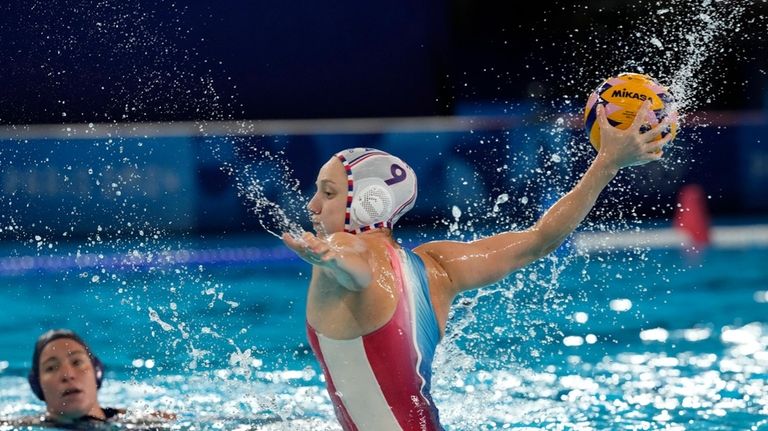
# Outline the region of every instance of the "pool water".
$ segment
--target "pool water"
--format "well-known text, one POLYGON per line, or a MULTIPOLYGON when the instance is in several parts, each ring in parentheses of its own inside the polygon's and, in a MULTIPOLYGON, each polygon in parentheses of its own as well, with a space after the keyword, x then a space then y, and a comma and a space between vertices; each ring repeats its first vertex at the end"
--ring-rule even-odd
MULTIPOLYGON (((768 430, 768 260, 768 248, 743 249, 667 250, 628 250, 581 255, 561 253, 539 261, 501 283, 461 296, 454 305, 451 321, 435 361, 433 392, 447 430, 543 429, 548 430, 768 430)), ((104 406, 126 407, 137 413, 160 410, 178 413, 179 420, 153 429, 208 430, 339 430, 318 366, 304 338, 304 307, 310 268, 294 258, 273 237, 239 237, 189 241, 171 238, 151 249, 120 244, 84 250, 59 244, 52 250, 35 246, 5 245, 0 251, 3 312, 0 318, 0 419, 40 413, 44 406, 34 398, 26 382, 34 340, 47 329, 66 326, 80 333, 108 367, 100 398, 104 406)))

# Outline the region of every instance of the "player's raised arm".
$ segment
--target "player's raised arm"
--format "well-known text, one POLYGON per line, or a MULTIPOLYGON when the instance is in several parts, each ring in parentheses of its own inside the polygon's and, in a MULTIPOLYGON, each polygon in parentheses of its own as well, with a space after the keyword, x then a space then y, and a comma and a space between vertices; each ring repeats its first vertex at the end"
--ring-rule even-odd
POLYGON ((504 278, 514 271, 523 267, 555 250, 578 226, 593 207, 600 193, 622 168, 646 163, 661 158, 663 146, 672 139, 672 135, 659 138, 672 120, 668 118, 644 134, 641 130, 650 108, 650 103, 646 101, 641 108, 631 126, 624 130, 613 127, 609 124, 602 106, 597 107, 602 144, 598 154, 587 171, 573 189, 556 202, 531 228, 520 232, 506 232, 468 243, 461 243, 453 241, 438 241, 422 245, 417 250, 435 260, 445 271, 451 281, 451 288, 454 294, 494 283, 504 278))

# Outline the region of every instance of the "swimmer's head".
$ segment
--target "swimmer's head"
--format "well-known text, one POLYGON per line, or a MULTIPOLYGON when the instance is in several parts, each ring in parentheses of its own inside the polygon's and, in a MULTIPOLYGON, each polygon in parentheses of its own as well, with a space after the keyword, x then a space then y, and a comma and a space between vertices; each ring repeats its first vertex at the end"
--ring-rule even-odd
POLYGON ((87 344, 75 332, 65 329, 58 329, 49 331, 41 335, 35 343, 32 360, 32 366, 28 376, 28 381, 33 392, 39 399, 45 401, 52 413, 60 413, 87 414, 88 410, 96 400, 96 391, 101 387, 104 368, 102 363, 91 351, 87 344))
POLYGON ((356 233, 381 228, 391 228, 401 217, 414 206, 417 195, 417 180, 414 171, 401 159, 383 151, 370 148, 352 148, 340 152, 334 155, 343 165, 347 178, 347 197, 344 230, 350 233, 356 233))

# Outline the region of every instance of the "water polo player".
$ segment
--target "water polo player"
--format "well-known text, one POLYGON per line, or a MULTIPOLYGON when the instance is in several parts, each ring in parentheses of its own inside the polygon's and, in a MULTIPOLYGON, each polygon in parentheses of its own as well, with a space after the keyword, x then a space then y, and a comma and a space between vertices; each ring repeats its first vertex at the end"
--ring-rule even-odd
POLYGON ((439 241, 425 243, 411 250, 403 249, 392 236, 392 227, 403 214, 413 207, 417 194, 416 175, 403 160, 379 150, 358 148, 341 151, 321 167, 317 179, 317 190, 308 205, 316 235, 306 231, 300 239, 283 234, 283 242, 313 268, 307 299, 306 326, 310 344, 321 365, 337 417, 344 430, 442 430, 437 410, 430 393, 431 367, 435 349, 444 331, 452 302, 461 292, 489 285, 555 250, 582 221, 594 205, 599 194, 623 167, 647 163, 661 158, 663 147, 673 135, 658 139, 669 125, 667 119, 644 134, 640 128, 650 109, 646 102, 629 128, 621 130, 609 124, 602 106, 597 111, 602 143, 599 152, 580 181, 527 230, 505 232, 471 242, 439 241))
POLYGON ((49 331, 40 336, 35 345, 30 373, 28 379, 32 391, 38 398, 46 403, 46 414, 43 422, 58 424, 70 424, 86 422, 105 422, 115 419, 126 411, 121 409, 103 408, 98 401, 97 393, 102 383, 104 372, 103 364, 93 353, 83 339, 70 330, 61 329, 49 331))
POLYGON ((134 424, 146 424, 175 419, 174 413, 154 412, 146 416, 127 417, 125 409, 102 407, 98 399, 98 393, 104 377, 104 365, 80 336, 68 329, 49 330, 41 335, 35 343, 32 360, 32 364, 28 377, 30 387, 35 396, 46 404, 46 411, 44 415, 27 417, 11 420, 0 421, 0 425, 65 428, 70 429, 93 429, 100 424, 116 422, 134 424))

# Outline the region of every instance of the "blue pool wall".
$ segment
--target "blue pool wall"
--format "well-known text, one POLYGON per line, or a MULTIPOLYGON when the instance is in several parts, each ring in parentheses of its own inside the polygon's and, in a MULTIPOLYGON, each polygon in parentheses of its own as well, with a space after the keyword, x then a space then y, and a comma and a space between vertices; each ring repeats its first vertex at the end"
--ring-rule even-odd
MULTIPOLYGON (((495 130, 461 131, 398 131, 360 134, 342 133, 292 134, 247 136, 171 136, 72 138, 0 139, 1 166, 0 179, 0 223, 28 234, 49 234, 66 228, 72 236, 120 227, 120 219, 159 226, 168 231, 257 231, 261 228, 246 199, 238 193, 238 172, 248 165, 252 177, 270 176, 284 164, 299 183, 302 196, 311 196, 317 170, 335 151, 354 146, 376 147, 403 157, 414 169, 420 181, 420 195, 416 206, 399 224, 417 226, 436 218, 450 218, 452 205, 461 205, 463 194, 470 193, 473 199, 492 201, 504 192, 513 199, 529 195, 545 207, 577 180, 595 154, 581 129, 573 128, 553 133, 539 123, 495 130), (563 162, 552 164, 551 154, 561 155, 563 162), (265 157, 265 151, 277 156, 265 157)), ((636 168, 603 194, 606 202, 627 192, 620 185, 626 183, 636 192, 630 203, 646 208, 639 218, 671 218, 677 193, 683 184, 700 183, 709 197, 710 212, 716 216, 765 216, 768 212, 768 115, 761 113, 756 120, 725 127, 701 127, 680 133, 667 162, 636 168)), ((280 205, 291 195, 283 192, 280 180, 265 183, 266 196, 280 205)), ((9 238, 9 229, 2 229, 0 236, 9 238)), ((514 204, 505 210, 516 211, 514 204)))

